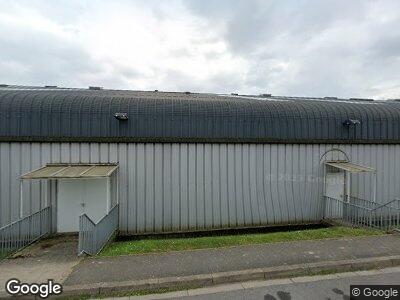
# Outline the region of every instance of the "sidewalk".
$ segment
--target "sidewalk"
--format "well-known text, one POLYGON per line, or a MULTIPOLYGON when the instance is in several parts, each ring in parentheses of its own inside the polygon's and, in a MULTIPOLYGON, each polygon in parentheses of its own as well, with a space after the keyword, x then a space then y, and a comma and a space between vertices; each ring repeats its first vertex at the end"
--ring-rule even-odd
MULTIPOLYGON (((361 262, 361 266, 357 268, 385 267, 400 264, 400 235, 385 235, 383 236, 361 237, 312 241, 306 241, 244 246, 176 252, 113 257, 107 258, 88 258, 75 267, 64 283, 65 291, 71 291, 85 288, 91 291, 95 288, 105 291, 116 291, 130 288, 148 286, 153 288, 161 283, 178 282, 194 282, 203 285, 216 284, 219 275, 222 282, 228 282, 225 275, 231 275, 237 279, 251 280, 252 275, 261 273, 265 275, 266 270, 286 270, 288 277, 302 273, 297 271, 296 266, 306 267, 313 264, 324 272, 323 265, 328 265, 331 269, 343 265, 354 268, 353 262, 361 262)), ((342 267, 339 271, 346 271, 342 267)))
MULTIPOLYGON (((0 263, 0 282, 14 276, 28 282, 44 282, 50 277, 63 284, 65 294, 83 294, 116 293, 124 291, 164 288, 184 288, 208 286, 231 282, 294 277, 324 272, 342 272, 396 266, 400 265, 400 235, 389 235, 306 241, 241 246, 211 249, 111 257, 99 257, 80 259, 75 256, 76 241, 71 243, 71 248, 59 243, 46 249, 47 245, 38 244, 42 251, 31 251, 30 257, 4 261, 0 263)), ((0 298, 5 296, 4 291, 0 289, 0 298)))
POLYGON ((5 285, 8 280, 12 278, 17 278, 23 282, 30 283, 42 283, 47 281, 47 279, 53 279, 57 282, 63 282, 71 272, 74 266, 78 264, 81 259, 77 257, 76 253, 77 245, 77 238, 73 236, 60 236, 41 240, 16 254, 14 259, 6 259, 0 261, 0 299, 5 293, 5 285))

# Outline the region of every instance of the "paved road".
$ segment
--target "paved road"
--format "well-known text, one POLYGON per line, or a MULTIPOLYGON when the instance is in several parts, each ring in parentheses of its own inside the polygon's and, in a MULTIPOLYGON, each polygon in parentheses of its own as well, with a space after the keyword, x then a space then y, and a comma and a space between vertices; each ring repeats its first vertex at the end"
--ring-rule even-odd
POLYGON ((325 276, 303 277, 288 279, 269 281, 264 281, 241 283, 215 287, 198 289, 173 293, 156 295, 149 295, 142 297, 130 297, 130 299, 164 299, 201 300, 226 299, 233 300, 237 299, 286 300, 307 299, 312 300, 316 299, 333 300, 337 299, 344 300, 350 299, 350 284, 386 284, 391 285, 400 284, 400 267, 378 270, 327 275, 325 276))

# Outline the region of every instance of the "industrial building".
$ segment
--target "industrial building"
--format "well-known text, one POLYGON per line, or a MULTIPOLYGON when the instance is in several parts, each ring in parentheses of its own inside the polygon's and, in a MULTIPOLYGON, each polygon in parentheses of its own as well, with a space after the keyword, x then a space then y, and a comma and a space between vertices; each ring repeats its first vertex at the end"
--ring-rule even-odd
POLYGON ((282 97, 265 94, 256 96, 231 94, 227 95, 149 91, 107 90, 95 87, 87 89, 69 89, 50 86, 41 88, 3 85, 0 89, 0 227, 11 223, 48 207, 51 218, 51 232, 79 231, 79 215, 85 213, 95 223, 110 212, 111 208, 118 204, 118 227, 120 234, 144 234, 292 224, 319 223, 325 214, 324 194, 336 198, 353 197, 384 204, 400 195, 400 185, 396 183, 400 177, 400 102, 357 99, 282 97))

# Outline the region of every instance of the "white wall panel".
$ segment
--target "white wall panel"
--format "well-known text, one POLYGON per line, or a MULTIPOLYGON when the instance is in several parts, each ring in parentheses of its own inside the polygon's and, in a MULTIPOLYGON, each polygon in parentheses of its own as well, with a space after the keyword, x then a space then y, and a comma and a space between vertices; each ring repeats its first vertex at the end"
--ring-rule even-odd
MULTIPOLYGON (((5 225, 19 217, 19 175, 50 162, 79 163, 116 162, 120 164, 119 175, 120 228, 123 233, 136 233, 199 230, 210 228, 236 227, 320 221, 323 209, 321 202, 323 187, 321 157, 328 150, 335 147, 344 150, 353 162, 376 168, 378 176, 377 202, 385 202, 400 196, 400 185, 397 181, 400 176, 400 145, 341 145, 271 144, 195 144, 57 143, 0 143, 0 225, 5 225)), ((29 214, 44 206, 46 187, 44 180, 24 183, 24 214, 29 214)), ((373 186, 373 177, 369 175, 351 175, 352 195, 372 200, 373 186)), ((53 205, 57 187, 53 182, 49 188, 53 205)), ((337 159, 341 156, 331 152, 327 159, 337 159)))

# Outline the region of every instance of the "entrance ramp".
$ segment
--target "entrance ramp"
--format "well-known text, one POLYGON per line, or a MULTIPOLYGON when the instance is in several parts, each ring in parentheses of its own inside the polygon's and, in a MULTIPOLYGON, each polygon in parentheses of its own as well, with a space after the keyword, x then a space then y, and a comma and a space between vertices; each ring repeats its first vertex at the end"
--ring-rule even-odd
POLYGON ((34 243, 11 255, 8 259, 4 259, 0 261, 0 298, 6 294, 5 289, 6 282, 11 278, 17 278, 23 282, 30 283, 36 283, 47 282, 48 279, 52 279, 58 283, 62 283, 73 270, 73 268, 82 260, 76 254, 78 239, 78 235, 56 235, 49 237, 44 237, 34 243))
POLYGON ((61 258, 61 257, 68 258, 76 257, 76 251, 78 244, 78 234, 59 234, 43 238, 21 250, 12 255, 11 258, 34 258, 50 260, 57 260, 61 258))
POLYGON ((324 195, 325 206, 324 219, 331 221, 339 221, 344 222, 353 226, 364 226, 388 231, 400 229, 400 199, 394 199, 383 204, 372 201, 350 196, 346 196, 345 200, 333 198, 324 195))

